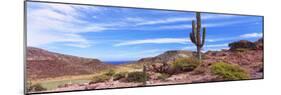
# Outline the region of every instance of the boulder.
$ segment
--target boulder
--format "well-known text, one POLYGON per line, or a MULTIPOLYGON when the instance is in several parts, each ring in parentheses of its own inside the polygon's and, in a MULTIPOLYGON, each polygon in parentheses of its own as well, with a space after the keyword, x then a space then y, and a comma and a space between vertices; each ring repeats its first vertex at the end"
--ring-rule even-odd
POLYGON ((256 49, 256 44, 252 42, 245 40, 241 40, 236 42, 231 43, 228 45, 230 48, 230 50, 235 51, 235 50, 248 49, 256 49))
POLYGON ((261 38, 255 42, 256 46, 256 49, 259 50, 263 50, 263 38, 261 38))

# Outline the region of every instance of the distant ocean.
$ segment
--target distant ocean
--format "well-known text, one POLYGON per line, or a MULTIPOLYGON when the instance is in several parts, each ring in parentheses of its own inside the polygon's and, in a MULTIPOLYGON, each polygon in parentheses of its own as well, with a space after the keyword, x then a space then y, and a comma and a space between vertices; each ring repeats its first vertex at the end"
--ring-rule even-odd
POLYGON ((133 62, 136 62, 134 61, 104 61, 104 63, 111 64, 125 64, 133 62))

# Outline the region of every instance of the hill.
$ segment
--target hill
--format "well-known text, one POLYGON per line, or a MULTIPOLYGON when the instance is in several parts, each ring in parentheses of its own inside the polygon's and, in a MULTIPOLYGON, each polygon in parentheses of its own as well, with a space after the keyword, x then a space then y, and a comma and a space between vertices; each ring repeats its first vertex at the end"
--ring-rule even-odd
POLYGON ((105 64, 100 61, 101 60, 96 59, 79 57, 68 55, 53 52, 38 48, 32 47, 27 47, 27 74, 28 72, 27 77, 31 79, 35 79, 48 78, 63 76, 70 75, 75 75, 88 74, 95 73, 101 70, 114 67, 113 65, 105 64))

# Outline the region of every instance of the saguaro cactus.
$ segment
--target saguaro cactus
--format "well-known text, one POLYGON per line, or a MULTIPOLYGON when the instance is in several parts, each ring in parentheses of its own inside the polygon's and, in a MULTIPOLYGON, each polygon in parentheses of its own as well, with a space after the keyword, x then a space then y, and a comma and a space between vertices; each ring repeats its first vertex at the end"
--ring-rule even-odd
POLYGON ((190 34, 190 39, 192 42, 192 43, 196 45, 197 49, 197 57, 200 62, 201 62, 201 49, 203 46, 205 42, 206 31, 206 27, 203 27, 203 31, 202 40, 201 37, 201 32, 200 34, 201 26, 201 17, 199 12, 196 12, 196 24, 194 20, 192 22, 192 32, 190 34))
POLYGON ((143 64, 143 86, 147 85, 146 84, 147 78, 146 65, 147 64, 143 64))

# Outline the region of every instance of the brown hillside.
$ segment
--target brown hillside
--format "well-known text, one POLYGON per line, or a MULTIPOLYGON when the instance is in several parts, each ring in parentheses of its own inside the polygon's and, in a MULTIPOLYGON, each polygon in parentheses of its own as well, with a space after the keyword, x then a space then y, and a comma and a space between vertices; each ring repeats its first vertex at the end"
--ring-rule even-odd
POLYGON ((27 77, 33 79, 47 78, 63 76, 68 75, 74 75, 87 74, 94 73, 98 71, 112 67, 114 67, 112 65, 104 64, 99 60, 97 59, 85 58, 62 54, 51 52, 46 50, 33 47, 28 47, 27 50, 27 77))

